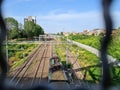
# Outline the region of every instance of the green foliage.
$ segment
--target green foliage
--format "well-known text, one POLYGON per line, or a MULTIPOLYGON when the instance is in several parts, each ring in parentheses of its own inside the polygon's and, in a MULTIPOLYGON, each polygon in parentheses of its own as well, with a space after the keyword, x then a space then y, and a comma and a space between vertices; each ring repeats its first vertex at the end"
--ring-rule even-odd
POLYGON ((35 30, 35 26, 34 22, 30 21, 26 21, 24 25, 24 29, 26 34, 28 38, 32 38, 34 35, 34 33, 33 33, 35 30))
POLYGON ((86 35, 82 35, 79 34, 75 35, 71 35, 68 37, 72 40, 85 44, 91 46, 95 48, 100 49, 101 36, 97 36, 89 35, 90 36, 86 35))
POLYGON ((15 55, 15 51, 11 50, 12 51, 7 51, 9 52, 8 57, 13 57, 15 55))
POLYGON ((44 34, 44 32, 43 28, 39 25, 34 23, 35 22, 30 21, 26 21, 24 24, 24 30, 21 23, 18 23, 18 21, 11 17, 7 17, 9 18, 5 18, 5 20, 8 30, 8 39, 12 39, 25 38, 29 38, 30 39, 34 37, 34 36, 38 36, 42 34, 44 34))
POLYGON ((89 77, 92 81, 93 80, 94 83, 99 83, 101 81, 102 73, 101 74, 102 70, 100 67, 93 67, 88 69, 88 74, 91 76, 89 77))
POLYGON ((5 22, 6 22, 8 30, 13 30, 15 28, 19 29, 18 28, 18 21, 11 17, 7 17, 9 18, 5 18, 5 22))
POLYGON ((25 52, 24 55, 24 57, 28 56, 28 52, 25 52))
MULTIPOLYGON (((13 69, 24 63, 26 60, 24 59, 22 59, 14 63, 14 65, 12 65, 11 69, 13 69)), ((15 60, 16 60, 16 59, 15 58, 15 60)))
POLYGON ((8 35, 9 33, 8 38, 10 39, 14 39, 18 38, 19 33, 17 28, 13 28, 15 29, 8 31, 8 35))
POLYGON ((7 17, 9 18, 5 18, 5 20, 7 27, 9 31, 8 32, 8 39, 13 39, 18 38, 18 33, 19 35, 18 28, 18 21, 11 17, 7 17))
POLYGON ((72 68, 74 66, 70 63, 68 63, 67 67, 70 68, 72 68))
MULTIPOLYGON (((98 36, 94 36, 90 35, 92 36, 82 35, 70 35, 69 38, 75 41, 91 46, 97 49, 100 49, 101 38, 104 36, 102 34, 98 36)), ((120 27, 119 29, 115 31, 116 32, 112 34, 111 42, 108 48, 108 54, 114 57, 115 59, 116 57, 119 62, 120 60, 120 44, 119 46, 120 42, 120 27)), ((83 60, 80 62, 79 62, 82 67, 84 67, 84 65, 88 65, 87 66, 97 63, 100 63, 96 61, 97 59, 95 60, 96 57, 93 55, 89 53, 84 51, 85 50, 81 50, 80 52, 79 50, 79 60, 83 60)), ((93 68, 95 67, 91 68, 88 70, 90 78, 89 76, 88 79, 92 80, 93 78, 94 82, 97 82, 101 80, 101 68, 93 68)), ((112 85, 119 85, 120 79, 120 67, 118 67, 112 66, 111 69, 112 81, 112 85)), ((75 45, 73 47, 77 49, 75 45)))
POLYGON ((115 85, 113 86, 118 85, 119 85, 120 81, 120 67, 115 67, 111 66, 110 70, 111 68, 111 74, 112 78, 111 76, 112 80, 112 85, 115 85))
POLYGON ((65 60, 66 62, 66 53, 64 52, 63 51, 61 46, 56 45, 55 49, 56 47, 56 51, 57 55, 62 59, 60 60, 64 62, 65 60))
MULTIPOLYGON (((85 68, 91 66, 93 66, 97 64, 100 64, 100 61, 98 57, 90 52, 75 45, 72 45, 68 44, 68 47, 70 48, 68 48, 71 53, 75 56, 76 56, 77 60, 78 64, 79 62, 80 68, 85 68)), ((83 79, 86 81, 88 81, 92 83, 99 83, 99 82, 101 79, 101 67, 92 67, 87 69, 86 77, 83 79)), ((63 47, 65 51, 66 46, 65 45, 61 45, 63 46, 59 49, 63 51, 59 52, 61 54, 64 52, 66 52, 62 50, 63 47)), ((84 74, 86 69, 82 71, 81 71, 84 76, 84 74)), ((81 38, 87 38, 87 37, 83 35, 81 38)), ((66 65, 66 61, 62 61, 64 62, 62 63, 66 65)), ((60 40, 66 40, 64 39, 60 38, 62 39, 60 40)), ((73 66, 72 64, 70 67, 73 66)), ((59 46, 60 48, 60 45, 59 46)))
POLYGON ((19 38, 22 40, 24 40, 24 38, 27 38, 27 34, 26 34, 25 30, 20 30, 19 33, 19 38))
MULTIPOLYGON (((103 35, 96 36, 88 35, 82 35, 76 34, 78 35, 71 35, 68 37, 72 40, 85 44, 93 47, 97 49, 100 49, 101 44, 100 46, 101 42, 101 41, 103 37, 102 38, 103 35)), ((120 44, 119 46, 120 42, 120 29, 118 29, 118 31, 117 29, 113 35, 112 33, 112 37, 111 42, 108 48, 108 54, 114 57, 114 58, 118 58, 116 59, 120 61, 120 54, 119 56, 120 50, 120 44)))
POLYGON ((23 57, 23 52, 17 52, 16 54, 16 58, 17 57, 20 59, 24 58, 23 57))
POLYGON ((62 66, 63 64, 64 68, 72 68, 73 67, 71 63, 66 64, 66 61, 62 61, 62 66))
POLYGON ((44 32, 43 28, 39 25, 37 24, 35 27, 35 32, 34 30, 35 36, 40 36, 38 35, 44 34, 44 32))
POLYGON ((35 47, 35 45, 33 44, 20 44, 22 45, 18 44, 9 44, 8 46, 9 52, 8 56, 9 54, 9 64, 11 68, 16 67, 22 64, 26 59, 29 54, 35 47))
POLYGON ((34 23, 35 22, 30 21, 26 21, 24 25, 24 29, 26 34, 28 38, 33 38, 35 36, 39 36, 40 34, 44 34, 44 32, 43 28, 39 25, 34 23))
POLYGON ((71 51, 75 56, 77 52, 77 55, 78 53, 77 58, 79 61, 80 66, 82 67, 86 66, 95 65, 99 63, 100 63, 100 61, 98 57, 90 52, 75 45, 72 45, 72 48, 69 48, 70 52, 71 51))

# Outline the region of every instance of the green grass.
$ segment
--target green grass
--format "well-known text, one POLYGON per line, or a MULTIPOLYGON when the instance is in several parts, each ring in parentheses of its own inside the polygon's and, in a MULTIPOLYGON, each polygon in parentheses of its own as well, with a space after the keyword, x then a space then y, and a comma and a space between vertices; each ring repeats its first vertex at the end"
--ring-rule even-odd
MULTIPOLYGON (((95 36, 89 35, 91 36, 84 35, 80 35, 76 34, 78 35, 71 35, 70 34, 69 39, 85 44, 93 47, 99 50, 100 49, 100 45, 102 36, 95 36)), ((120 29, 118 30, 113 34, 112 35, 111 42, 108 48, 108 54, 112 56, 118 60, 119 62, 120 60, 120 44, 119 46, 120 42, 120 29)), ((96 57, 92 55, 87 52, 86 52, 83 50, 78 52, 81 52, 79 53, 80 57, 79 58, 78 56, 79 60, 83 60, 84 61, 80 62, 80 65, 89 64, 87 65, 95 64, 94 62, 98 63, 94 60, 98 60, 94 58, 96 58, 96 57), (90 59, 87 58, 89 57, 90 59)), ((119 85, 120 81, 120 67, 116 67, 112 66, 111 69, 111 74, 112 78, 111 76, 112 80, 112 85, 119 85)), ((92 71, 94 68, 89 68, 91 69, 87 71, 89 71, 89 75, 87 74, 88 75, 88 79, 94 78, 95 82, 94 80, 95 83, 97 79, 99 82, 100 78, 101 77, 97 77, 100 75, 101 70, 100 68, 96 68, 96 70, 92 71), (90 76, 92 77, 89 77, 90 76)))
MULTIPOLYGON (((98 64, 100 64, 100 61, 98 57, 90 52, 89 52, 86 50, 79 47, 75 45, 72 45, 72 48, 69 48, 72 50, 70 50, 74 55, 78 54, 77 57, 78 60, 77 60, 80 65, 81 69, 82 68, 95 65, 98 64)), ((85 80, 90 81, 92 81, 94 83, 99 82, 99 81, 101 77, 100 78, 101 72, 100 68, 101 68, 100 66, 99 68, 95 68, 95 70, 93 70, 97 72, 92 72, 91 73, 92 68, 91 68, 87 70, 87 74, 85 80), (99 78, 97 79, 95 81, 95 78, 99 78), (95 76, 98 75, 99 75, 99 77, 95 76), (94 74, 94 78, 93 76, 94 74)), ((85 72, 86 71, 82 71, 83 75, 85 72)))
POLYGON ((119 82, 120 84, 120 67, 111 67, 111 73, 112 83, 110 83, 114 86, 115 85, 120 85, 119 82))
POLYGON ((77 53, 77 57, 81 67, 92 65, 98 64, 100 61, 98 57, 90 52, 75 45, 72 45, 72 47, 68 49, 72 52, 72 54, 76 55, 77 53))
POLYGON ((15 62, 15 64, 10 68, 13 69, 24 63, 26 60, 25 59, 21 59, 20 61, 15 62))
MULTIPOLYGON (((102 40, 100 39, 104 38, 100 35, 98 36, 89 35, 91 36, 87 35, 82 35, 76 34, 78 35, 71 35, 70 34, 69 39, 82 43, 93 47, 99 50, 100 50, 101 42, 102 40)), ((111 40, 111 42, 108 48, 108 54, 112 56, 118 60, 119 62, 120 60, 120 54, 119 56, 120 52, 120 44, 119 46, 120 42, 120 30, 117 30, 116 33, 113 34, 111 40)))
MULTIPOLYGON (((75 45, 68 45, 69 49, 71 53, 78 57, 78 59, 77 59, 82 69, 83 68, 88 66, 97 65, 95 64, 100 64, 100 59, 95 55, 90 52, 89 52, 86 50, 79 47, 75 45)), ((102 68, 100 67, 92 67, 88 69, 87 68, 87 72, 86 76, 85 81, 87 81, 91 83, 99 83, 101 81, 102 75, 102 68)), ((110 84, 115 85, 119 85, 120 79, 120 67, 111 67, 111 73, 112 83, 110 84)), ((63 54, 67 51, 64 50, 66 49, 66 45, 64 43, 63 45, 59 46, 61 45, 58 45, 58 54, 59 52, 60 56, 64 57, 63 61, 64 59, 65 61, 65 55, 61 55, 63 54)), ((85 68, 82 72, 84 76, 84 74, 86 69, 85 68)), ((64 40, 66 39, 61 39, 64 40)), ((93 36, 92 37, 93 39, 93 36)))
POLYGON ((55 49, 56 47, 56 51, 57 55, 62 59, 60 60, 64 62, 65 60, 66 62, 66 52, 63 51, 61 46, 56 45, 55 49))
POLYGON ((10 69, 14 69, 18 67, 24 63, 27 59, 28 56, 37 45, 33 44, 10 44, 9 46, 8 44, 8 49, 9 63, 10 69))
MULTIPOLYGON (((93 65, 99 64, 100 62, 99 58, 95 55, 90 52, 75 45, 72 45, 68 44, 68 47, 70 48, 68 48, 71 53, 75 56, 77 56, 77 60, 80 65, 81 69, 82 68, 93 65)), ((85 80, 88 81, 92 81, 92 83, 94 83, 99 82, 99 81, 101 77, 100 74, 101 76, 101 72, 100 68, 95 68, 95 70, 94 71, 96 72, 91 72, 91 70, 94 68, 90 68, 90 70, 87 70, 87 74, 85 80), (97 79, 95 81, 93 76, 93 74, 97 79)), ((65 56, 67 55, 63 55, 66 53, 66 45, 64 44, 62 45, 58 45, 56 48, 58 54, 64 61, 65 62, 66 57, 65 56)), ((83 70, 82 72, 84 75, 85 70, 83 70)), ((60 40, 63 41, 63 40, 64 39, 60 40)))

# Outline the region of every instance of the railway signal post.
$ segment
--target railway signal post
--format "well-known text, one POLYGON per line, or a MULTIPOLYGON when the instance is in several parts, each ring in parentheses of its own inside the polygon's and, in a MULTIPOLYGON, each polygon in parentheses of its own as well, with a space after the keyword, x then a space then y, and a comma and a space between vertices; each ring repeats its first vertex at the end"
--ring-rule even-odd
POLYGON ((66 47, 66 69, 68 66, 67 67, 68 64, 68 38, 67 36, 66 47))

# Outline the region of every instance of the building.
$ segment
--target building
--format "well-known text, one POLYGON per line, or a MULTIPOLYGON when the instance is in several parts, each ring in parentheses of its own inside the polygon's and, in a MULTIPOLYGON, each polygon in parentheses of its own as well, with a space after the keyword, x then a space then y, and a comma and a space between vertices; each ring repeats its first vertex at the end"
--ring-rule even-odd
POLYGON ((97 36, 101 34, 101 33, 104 34, 105 34, 105 30, 103 29, 96 29, 92 30, 85 30, 82 32, 78 34, 88 35, 92 35, 97 36))
POLYGON ((63 32, 64 37, 65 36, 69 36, 70 33, 68 32, 63 32))
POLYGON ((87 35, 92 35, 91 31, 89 30, 84 30, 82 33, 82 34, 87 35))
POLYGON ((103 29, 94 29, 93 31, 93 35, 96 36, 97 36, 101 34, 105 34, 105 30, 103 29))
POLYGON ((36 25, 36 17, 30 16, 27 17, 29 18, 24 18, 24 23, 27 21, 31 21, 35 23, 36 25))
POLYGON ((71 32, 72 35, 76 35, 78 33, 74 32, 71 32))

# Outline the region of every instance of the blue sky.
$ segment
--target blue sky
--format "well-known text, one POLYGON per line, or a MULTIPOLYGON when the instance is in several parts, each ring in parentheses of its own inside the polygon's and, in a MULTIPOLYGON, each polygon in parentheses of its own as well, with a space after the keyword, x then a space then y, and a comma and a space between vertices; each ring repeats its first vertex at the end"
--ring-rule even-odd
MULTIPOLYGON (((70 32, 74 31, 76 32, 80 32, 87 29, 92 30, 98 28, 104 28, 104 24, 102 17, 102 10, 100 2, 102 0, 4 0, 3 9, 5 17, 14 17, 19 22, 23 24, 24 18, 28 17, 29 16, 36 16, 37 18, 37 23, 41 25, 47 33, 56 33, 62 31, 66 32, 70 32)), ((116 28, 120 26, 120 0, 115 0, 112 7, 112 12, 113 20, 115 23, 114 27, 116 28)))

